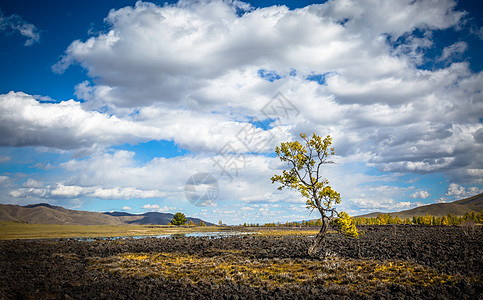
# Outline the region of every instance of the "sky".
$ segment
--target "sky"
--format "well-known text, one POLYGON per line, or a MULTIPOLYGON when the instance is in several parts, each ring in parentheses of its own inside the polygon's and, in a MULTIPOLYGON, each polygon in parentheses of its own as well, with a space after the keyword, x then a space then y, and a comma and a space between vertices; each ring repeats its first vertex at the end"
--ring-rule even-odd
POLYGON ((168 1, 140 2, 126 0, 84 1, 0 1, 0 203, 23 205, 42 202, 74 209, 93 211, 158 212, 181 212, 210 222, 231 224, 281 222, 314 219, 319 217, 305 208, 305 200, 295 191, 280 190, 269 179, 288 167, 274 155, 274 148, 282 142, 299 140, 299 133, 331 135, 335 149, 334 164, 324 165, 323 175, 343 198, 339 208, 353 215, 404 210, 427 204, 454 201, 483 192, 483 12, 480 1, 414 0, 253 1, 168 1))

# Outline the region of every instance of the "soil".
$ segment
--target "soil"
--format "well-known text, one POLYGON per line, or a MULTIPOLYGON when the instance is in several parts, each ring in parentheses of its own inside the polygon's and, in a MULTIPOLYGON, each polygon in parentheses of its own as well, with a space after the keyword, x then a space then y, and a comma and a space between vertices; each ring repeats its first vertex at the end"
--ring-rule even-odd
MULTIPOLYGON (((394 226, 372 226, 360 227, 366 234, 358 240, 348 239, 336 234, 330 234, 326 237, 324 251, 320 257, 308 258, 306 252, 314 237, 275 237, 246 235, 220 238, 194 237, 159 238, 83 241, 69 239, 53 240, 22 240, 0 241, 0 299, 318 299, 322 298, 345 299, 383 299, 388 298, 411 299, 415 298, 430 299, 483 299, 483 226, 478 226, 473 232, 465 233, 460 226, 430 226, 398 225, 394 226), (307 275, 312 273, 310 266, 328 261, 340 266, 340 262, 404 262, 421 267, 418 276, 427 277, 439 274, 448 279, 432 282, 428 277, 424 284, 399 284, 389 279, 375 285, 369 277, 366 285, 372 284, 370 289, 359 283, 357 287, 346 279, 339 281, 324 282, 324 279, 291 282, 287 284, 273 281, 265 284, 253 284, 232 279, 220 281, 211 280, 191 280, 189 276, 183 276, 149 272, 142 273, 135 269, 130 269, 129 275, 122 271, 123 261, 120 257, 143 253, 161 253, 212 260, 219 263, 238 261, 245 266, 252 264, 286 262, 307 266, 307 275)), ((142 260, 145 269, 151 265, 142 260)), ((171 266, 171 271, 179 267, 171 266)))

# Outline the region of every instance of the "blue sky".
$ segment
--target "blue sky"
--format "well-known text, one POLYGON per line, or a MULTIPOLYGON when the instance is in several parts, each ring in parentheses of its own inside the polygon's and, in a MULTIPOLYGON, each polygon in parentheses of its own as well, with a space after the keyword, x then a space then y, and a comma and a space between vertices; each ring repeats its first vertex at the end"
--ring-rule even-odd
MULTIPOLYGON (((1 1, 0 7, 0 203, 25 204, 44 202, 71 208, 95 211, 160 212, 182 212, 213 222, 223 221, 227 224, 281 222, 311 218, 300 196, 290 191, 279 192, 269 179, 284 167, 273 155, 274 147, 284 141, 296 139, 300 132, 330 134, 334 139, 337 165, 327 166, 325 175, 343 198, 341 208, 353 215, 376 211, 396 211, 430 203, 456 200, 483 192, 483 109, 482 8, 477 1, 402 1, 169 1, 140 2, 132 1, 1 1), (194 174, 211 174, 218 183, 218 196, 205 206, 193 206, 185 197, 187 183, 194 174)), ((206 184, 197 186, 201 193, 214 187, 206 184)))

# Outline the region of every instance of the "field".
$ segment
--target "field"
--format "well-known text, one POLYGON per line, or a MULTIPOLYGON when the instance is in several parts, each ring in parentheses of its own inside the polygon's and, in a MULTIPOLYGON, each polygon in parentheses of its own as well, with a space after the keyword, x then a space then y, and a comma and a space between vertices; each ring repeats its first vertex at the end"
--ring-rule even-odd
POLYGON ((90 238, 103 237, 149 236, 160 235, 185 234, 195 232, 209 232, 218 231, 219 227, 208 226, 198 227, 182 226, 182 227, 163 225, 129 225, 119 226, 71 225, 58 225, 36 224, 29 224, 14 222, 0 222, 0 239, 46 239, 57 238, 80 237, 90 238))
POLYGON ((310 258, 305 255, 315 229, 280 229, 254 228, 258 234, 217 238, 204 238, 185 237, 82 241, 70 239, 52 240, 0 240, 0 299, 135 299, 139 298, 162 299, 278 299, 363 298, 483 299, 483 231, 480 225, 468 233, 458 226, 399 226, 371 226, 361 227, 366 233, 360 240, 346 239, 334 233, 329 234, 325 243, 325 250, 320 257, 310 258))

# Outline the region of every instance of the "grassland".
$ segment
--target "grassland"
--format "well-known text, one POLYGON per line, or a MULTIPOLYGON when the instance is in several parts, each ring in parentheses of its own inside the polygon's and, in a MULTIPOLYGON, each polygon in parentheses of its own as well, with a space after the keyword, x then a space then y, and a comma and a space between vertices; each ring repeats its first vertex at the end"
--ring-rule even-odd
POLYGON ((219 231, 219 228, 214 226, 185 226, 181 227, 165 225, 133 225, 111 226, 88 225, 84 226, 78 225, 58 225, 36 224, 29 224, 14 222, 0 222, 0 239, 6 240, 11 239, 48 239, 57 238, 80 237, 88 237, 92 238, 101 237, 145 236, 160 235, 185 234, 196 232, 214 232, 219 231))
POLYGON ((230 251, 219 251, 216 256, 206 257, 195 255, 187 255, 183 253, 125 253, 115 256, 101 258, 97 257, 90 259, 91 268, 124 277, 147 277, 152 278, 161 277, 173 280, 185 279, 192 283, 196 284, 201 281, 219 284, 232 283, 256 287, 272 288, 295 285, 323 286, 328 287, 333 285, 344 286, 354 291, 363 289, 364 293, 370 293, 383 285, 396 284, 406 286, 425 286, 447 284, 454 285, 464 277, 438 273, 421 265, 409 262, 399 261, 359 260, 334 257, 324 260, 294 259, 248 259, 243 251, 232 250, 230 251))
POLYGON ((296 237, 313 236, 317 234, 320 229, 308 227, 300 228, 279 227, 275 228, 267 227, 229 227, 225 226, 221 227, 215 226, 181 226, 181 227, 166 225, 60 225, 38 224, 30 224, 15 222, 0 222, 0 240, 13 239, 41 239, 85 237, 88 238, 112 237, 147 236, 198 233, 227 231, 246 232, 259 236, 272 237, 278 237, 291 236, 296 237))
MULTIPOLYGON (((315 228, 260 228, 137 226, 92 226, 103 231, 88 233, 105 235, 108 230, 118 230, 109 233, 118 236, 128 233, 138 235, 142 229, 144 234, 173 234, 217 230, 247 231, 253 233, 215 238, 201 237, 158 238, 84 241, 73 239, 51 240, 0 240, 0 299, 241 299, 395 299, 481 299, 483 266, 483 228, 479 227, 469 235, 458 226, 411 226, 365 226, 365 234, 358 240, 345 238, 337 234, 329 233, 324 242, 324 251, 317 257, 307 257, 307 250, 313 239, 307 236, 313 233, 315 228)), ((7 224, 3 229, 17 227, 21 234, 40 226, 25 227, 29 224, 7 224)), ((82 232, 72 230, 64 233, 70 235, 87 234, 89 226, 73 226, 82 232)), ((55 235, 69 227, 46 226, 43 231, 56 229, 55 235)))

